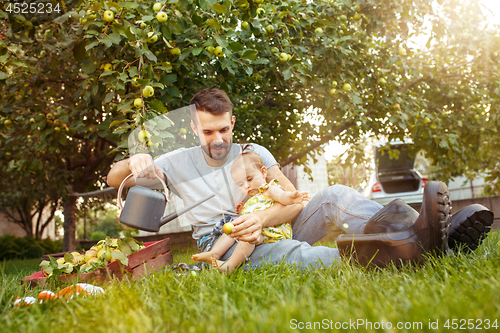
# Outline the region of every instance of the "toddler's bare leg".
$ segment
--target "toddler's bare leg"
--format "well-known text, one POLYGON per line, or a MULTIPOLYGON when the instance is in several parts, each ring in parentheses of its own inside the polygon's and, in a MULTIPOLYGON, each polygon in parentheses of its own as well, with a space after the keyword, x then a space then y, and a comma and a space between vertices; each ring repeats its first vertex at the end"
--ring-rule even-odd
POLYGON ((200 261, 210 264, 212 263, 212 257, 218 259, 224 255, 230 247, 234 244, 235 240, 227 235, 223 234, 216 242, 213 247, 209 252, 204 252, 196 254, 192 256, 192 260, 199 262, 200 261))
POLYGON ((221 272, 230 274, 242 263, 250 256, 254 249, 256 245, 245 242, 240 241, 237 245, 230 258, 226 261, 221 261, 214 257, 211 262, 213 267, 221 272))

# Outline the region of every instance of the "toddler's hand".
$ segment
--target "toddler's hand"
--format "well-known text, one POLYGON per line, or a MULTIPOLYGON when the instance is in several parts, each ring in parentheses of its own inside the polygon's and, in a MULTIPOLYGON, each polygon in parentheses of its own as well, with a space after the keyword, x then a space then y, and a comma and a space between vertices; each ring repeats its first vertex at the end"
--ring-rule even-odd
POLYGON ((304 192, 300 192, 302 196, 302 200, 305 201, 310 202, 311 198, 308 192, 306 191, 302 191, 304 192))
POLYGON ((241 214, 242 209, 243 209, 244 204, 245 203, 241 202, 236 206, 235 210, 237 214, 241 214))

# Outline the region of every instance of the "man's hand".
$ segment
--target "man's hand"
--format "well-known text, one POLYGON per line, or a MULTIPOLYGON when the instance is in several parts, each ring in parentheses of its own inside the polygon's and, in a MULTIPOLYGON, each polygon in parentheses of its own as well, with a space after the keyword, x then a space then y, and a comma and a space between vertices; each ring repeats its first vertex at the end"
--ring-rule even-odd
POLYGON ((150 179, 156 179, 156 175, 163 179, 163 173, 161 169, 155 164, 152 157, 148 154, 140 153, 142 154, 137 154, 130 156, 128 164, 131 171, 135 179, 143 177, 150 179))
POLYGON ((259 243, 259 239, 262 232, 262 226, 261 219, 255 214, 246 214, 232 221, 234 227, 230 236, 239 240, 240 241, 244 241, 253 244, 259 243))

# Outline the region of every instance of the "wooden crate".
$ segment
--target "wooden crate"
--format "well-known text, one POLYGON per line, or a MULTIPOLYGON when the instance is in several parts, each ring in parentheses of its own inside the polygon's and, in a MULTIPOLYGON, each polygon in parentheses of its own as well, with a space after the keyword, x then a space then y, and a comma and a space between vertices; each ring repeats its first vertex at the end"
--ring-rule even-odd
MULTIPOLYGON (((124 266, 118 260, 107 265, 105 269, 98 269, 92 273, 84 273, 65 275, 59 275, 58 278, 61 282, 86 283, 101 284, 113 278, 121 279, 126 276, 128 276, 135 280, 145 276, 154 271, 173 263, 172 253, 170 251, 170 240, 167 238, 159 241, 144 243, 145 247, 138 252, 128 256, 129 261, 128 265, 124 266)), ((48 278, 43 275, 43 271, 39 271, 31 275, 21 279, 21 283, 31 286, 44 286, 48 278)))

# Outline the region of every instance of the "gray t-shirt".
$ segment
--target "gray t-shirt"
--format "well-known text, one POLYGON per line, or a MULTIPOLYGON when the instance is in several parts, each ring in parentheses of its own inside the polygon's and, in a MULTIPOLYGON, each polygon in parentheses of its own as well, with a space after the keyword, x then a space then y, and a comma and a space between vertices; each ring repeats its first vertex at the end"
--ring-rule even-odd
MULTIPOLYGON (((232 162, 241 152, 241 144, 232 144, 228 159, 222 167, 212 167, 207 164, 200 146, 189 148, 182 148, 163 155, 155 160, 156 164, 162 169, 167 178, 169 189, 179 196, 186 206, 209 196, 214 192, 216 196, 186 213, 186 217, 194 230, 192 238, 196 239, 211 232, 215 224, 225 215, 237 217, 235 210, 236 205, 245 199, 245 195, 238 188, 231 176, 230 169, 232 162)), ((270 152, 265 148, 256 144, 251 144, 254 152, 260 155, 267 169, 278 164, 270 152)))

